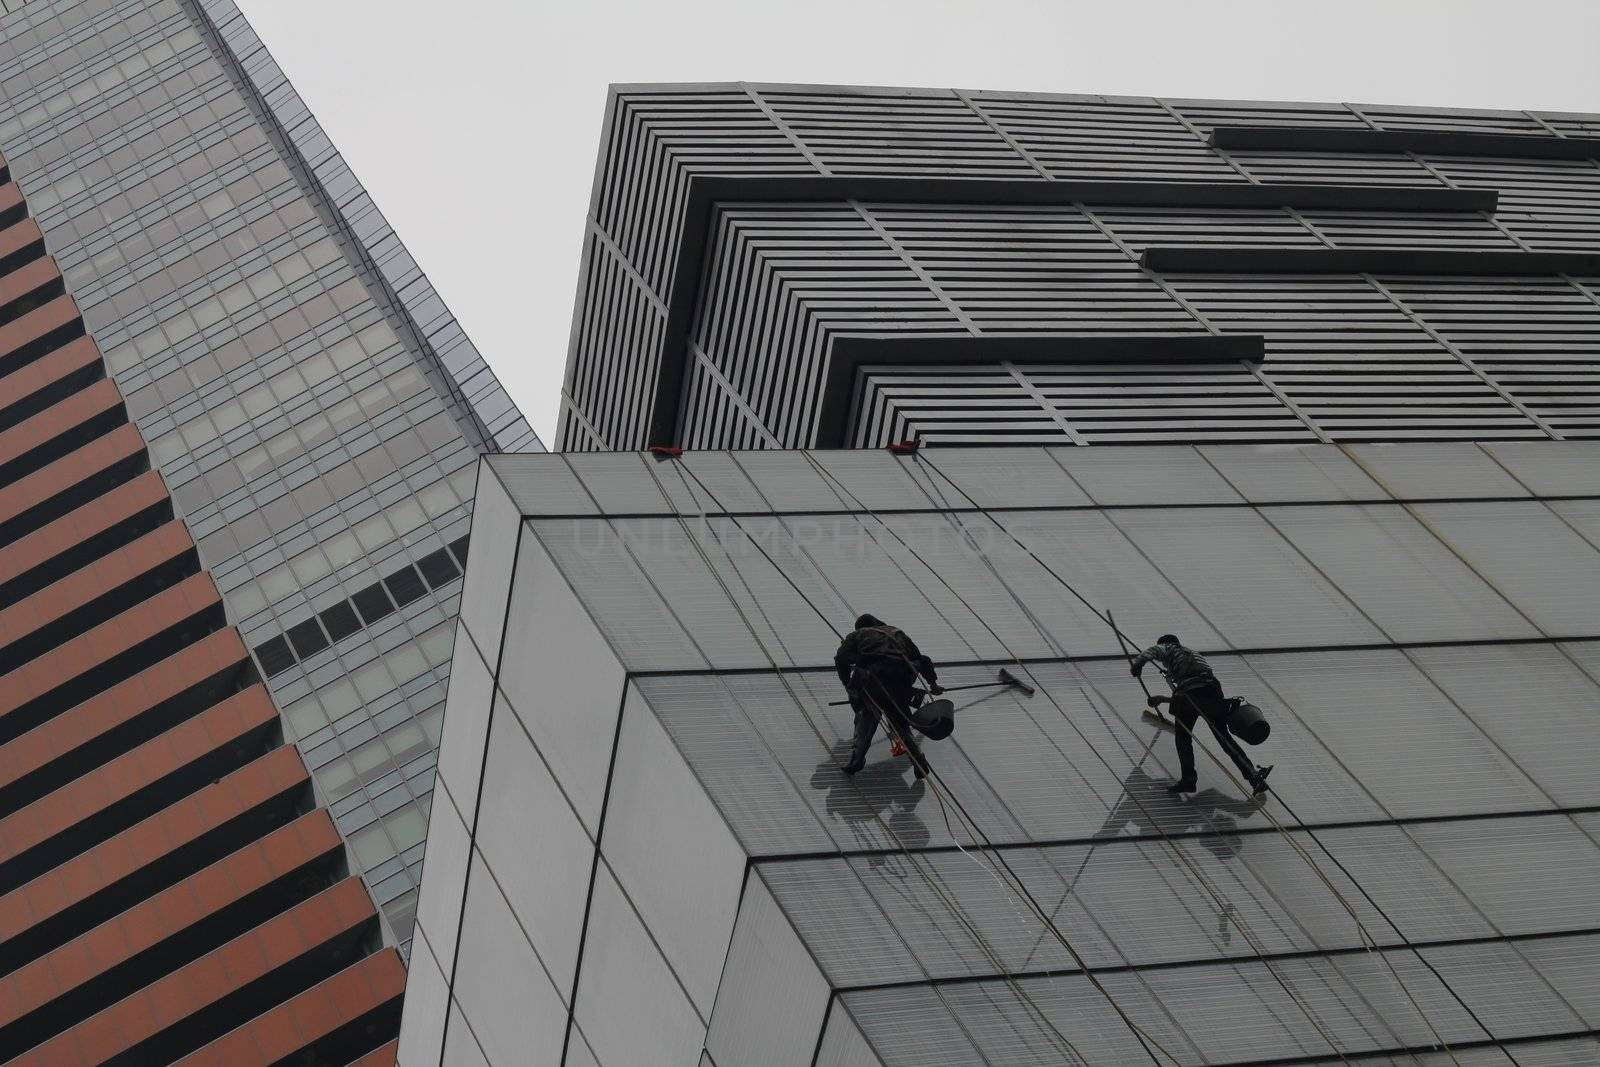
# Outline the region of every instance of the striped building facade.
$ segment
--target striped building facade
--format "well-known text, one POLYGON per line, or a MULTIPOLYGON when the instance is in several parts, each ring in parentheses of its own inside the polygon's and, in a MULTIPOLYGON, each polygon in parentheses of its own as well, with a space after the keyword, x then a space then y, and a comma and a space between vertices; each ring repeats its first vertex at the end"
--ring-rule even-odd
POLYGON ((867 446, 915 436, 929 443, 1316 442, 1585 437, 1596 434, 1600 313, 1600 118, 1589 115, 892 89, 726 84, 617 87, 611 96, 591 209, 559 434, 562 448, 867 446))
POLYGON ((311 773, 285 735, 278 713, 136 425, 7 166, 0 161, 0 1060, 16 1064, 392 1062, 405 970, 396 949, 383 947, 378 909, 348 864, 335 821, 315 800, 311 773))

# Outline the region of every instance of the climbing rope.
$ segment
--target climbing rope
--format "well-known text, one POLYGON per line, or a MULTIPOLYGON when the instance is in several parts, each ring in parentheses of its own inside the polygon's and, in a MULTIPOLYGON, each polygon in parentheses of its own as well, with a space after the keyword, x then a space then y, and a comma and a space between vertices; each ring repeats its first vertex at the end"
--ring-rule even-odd
MULTIPOLYGON (((1026 670, 1012 648, 965 600, 922 555, 871 508, 807 453, 807 457, 817 472, 833 484, 836 492, 848 497, 855 508, 874 518, 885 529, 972 614, 1020 670, 1026 670)), ((1263 967, 1318 1032, 1333 1053, 1347 1063, 1344 1053, 1313 1010, 1292 987, 1273 964, 1246 922, 1234 912, 1229 916, 1263 967)), ((991 574, 1045 639, 1063 658, 1067 658, 1066 648, 1031 611, 999 573, 985 552, 959 523, 952 522, 961 532, 966 543, 985 563, 991 574)), ((1160 834, 1166 845, 1218 908, 1222 910, 1225 903, 1183 850, 1163 829, 1160 834)), ((1040 689, 1060 716, 1111 773, 1117 772, 1089 741, 1046 686, 1040 689)), ((947 522, 951 521, 951 509, 941 493, 938 502, 931 499, 947 522)), ((931 599, 933 609, 953 632, 961 633, 931 599)), ((1137 798, 1133 798, 1142 811, 1159 830, 1159 823, 1137 798)), ((904 576, 915 585, 914 579, 895 563, 904 576)), ((976 658, 982 658, 968 641, 969 648, 976 658)), ((1031 713, 1024 711, 1032 720, 1031 713)))
MULTIPOLYGON (((1068 1054, 1087 1067, 1091 1067, 1091 1063, 1058 1028, 1054 1022, 1033 1000, 1021 983, 1009 970, 973 920, 969 918, 952 891, 944 883, 942 878, 925 861, 921 861, 880 814, 874 812, 873 816, 889 839, 894 842, 898 851, 921 876, 930 888, 967 932, 1005 982, 1013 989, 1022 1004, 1036 1020, 1049 1041, 1061 1052, 1068 1054)), ((774 674, 824 750, 832 759, 832 747, 828 740, 817 728, 805 711, 808 702, 802 699, 787 678, 783 669, 772 655, 740 605, 740 600, 733 592, 691 531, 685 530, 686 534, 709 572, 717 582, 723 593, 738 613, 757 643, 774 674)), ((731 686, 719 675, 724 688, 754 731, 760 735, 756 722, 731 686)), ((731 552, 722 546, 735 575, 739 577, 753 603, 760 603, 739 571, 731 552)), ((947 1003, 953 1017, 976 1048, 981 1050, 982 1045, 966 1028, 959 1012, 947 1003)), ((751 537, 734 516, 729 515, 746 538, 777 568, 776 564, 755 539, 751 537)), ((912 958, 916 958, 916 950, 896 930, 896 934, 912 958)), ((836 636, 842 636, 825 615, 818 610, 819 616, 836 636)), ((893 736, 899 739, 898 734, 893 733, 892 721, 885 715, 882 720, 889 726, 893 736)), ((812 603, 798 587, 793 586, 808 604, 812 603)), ((1168 1058, 1175 1064, 1181 1063, 1169 1053, 1168 1058)), ((707 493, 716 504, 715 495, 706 488, 707 493)), ((704 509, 700 508, 702 521, 706 519, 704 509)), ((944 999, 936 984, 933 989, 944 999)), ((684 466, 678 463, 678 468, 681 476, 684 466)), ((705 522, 705 527, 710 533, 711 529, 709 522, 705 522)))
MULTIPOLYGON (((1338 889, 1321 869, 1315 858, 1295 839, 1295 835, 1290 833, 1286 827, 1269 811, 1265 813, 1277 831, 1295 852, 1303 858, 1308 865, 1315 873, 1324 885, 1350 916, 1362 936, 1363 945, 1367 951, 1379 956, 1390 971, 1394 977, 1397 984, 1405 994, 1420 1017, 1430 1029, 1439 1045, 1451 1056, 1453 1061, 1455 1058, 1454 1053, 1433 1024, 1432 1021, 1423 1010, 1391 962, 1388 958, 1387 954, 1380 950, 1375 939, 1366 927, 1364 922, 1354 908, 1340 890, 1338 889)), ((1366 898, 1368 903, 1394 928, 1396 933, 1401 939, 1405 946, 1411 949, 1413 953, 1434 975, 1445 989, 1449 991, 1454 998, 1461 1003, 1461 998, 1432 964, 1421 955, 1393 922, 1387 916, 1357 879, 1352 875, 1339 859, 1328 850, 1326 846, 1297 814, 1289 804, 1285 803, 1284 806, 1294 820, 1304 831, 1310 835, 1312 839, 1318 846, 1339 869, 1362 894, 1366 898)), ((1065 656, 1065 650, 1049 631, 1022 602, 1015 592, 998 572, 981 547, 976 544, 972 539, 969 532, 966 531, 964 525, 957 519, 952 516, 950 507, 947 500, 941 499, 941 504, 940 511, 945 516, 946 520, 961 529, 968 542, 989 567, 995 578, 1007 590, 1023 612, 1045 638, 1062 651, 1065 656)), ((1073 587, 1071 583, 1067 581, 1052 567, 1047 564, 1030 548, 1008 528, 993 520, 986 509, 980 509, 993 525, 1002 531, 1028 555, 1058 583, 1072 595, 1087 606, 1096 616, 1105 619, 1121 640, 1126 641, 1126 636, 1120 630, 1116 628, 1114 621, 1108 614, 1102 615, 1097 608, 1079 593, 1077 589, 1073 587)), ((732 520, 734 524, 740 531, 762 554, 774 569, 795 591, 824 621, 837 636, 838 632, 832 625, 827 616, 818 609, 811 599, 789 575, 787 569, 771 557, 761 545, 758 539, 751 536, 748 530, 745 530, 743 524, 738 521, 737 517, 728 512, 728 517, 732 520)), ((987 835, 984 834, 981 828, 960 803, 958 799, 953 796, 949 798, 953 805, 957 807, 963 822, 970 824, 970 830, 975 838, 982 837, 988 845, 991 851, 995 850, 992 842, 987 841, 987 835)), ((1272 970, 1270 962, 1268 962, 1260 948, 1254 941, 1253 935, 1249 931, 1247 926, 1235 918, 1235 924, 1245 936, 1247 942, 1250 943, 1257 956, 1268 969, 1270 971, 1272 970)), ((831 482, 846 495, 853 499, 856 497, 845 487, 829 472, 816 463, 815 459, 807 454, 807 458, 818 470, 820 474, 831 482)), ((856 503, 858 509, 870 515, 877 520, 879 524, 904 545, 904 539, 886 522, 879 516, 869 508, 866 508, 857 498, 856 503)), ((1234 782, 1236 786, 1240 784, 1238 780, 1229 769, 1217 756, 1206 749, 1207 755, 1222 771, 1225 776, 1230 780, 1234 782)), ((1053 923, 1043 909, 1038 907, 1037 901, 1032 899, 1031 892, 1025 897, 1033 907, 1037 909, 1038 917, 1048 926, 1053 927, 1053 923)), ((1013 660, 1016 661, 1016 658, 1009 647, 1006 644, 992 628, 978 616, 976 612, 973 612, 974 617, 978 619, 990 632, 997 642, 1006 648, 1008 655, 1012 655, 1013 660)), ((725 511, 717 501, 716 496, 691 470, 689 476, 694 477, 695 481, 718 508, 725 511)), ((1301 1004, 1302 1010, 1306 1011, 1308 1019, 1323 1033, 1324 1039, 1328 1041, 1329 1046, 1337 1052, 1337 1047, 1326 1034, 1322 1029, 1320 1024, 1303 1004, 1301 1004)), ((1462 1002, 1462 1007, 1469 1013, 1483 1030, 1485 1034, 1490 1035, 1493 1040, 1503 1048, 1503 1044, 1497 1039, 1493 1039, 1492 1034, 1487 1027, 1483 1025, 1482 1021, 1477 1019, 1476 1015, 1471 1012, 1471 1009, 1462 1002)), ((825 571, 813 563, 813 567, 836 596, 839 596, 838 591, 832 584, 825 571)), ((1071 719, 1054 699, 1055 698, 1046 691, 1047 698, 1050 699, 1051 703, 1056 705, 1057 711, 1070 723, 1071 719)), ((764 653, 772 664, 775 670, 782 679, 782 672, 777 666, 776 661, 772 660, 770 654, 766 652, 765 643, 761 642, 764 653)), ((950 592, 970 611, 970 605, 967 605, 965 599, 951 587, 950 592)), ((759 599, 754 596, 753 590, 750 590, 746 581, 745 583, 741 574, 741 583, 745 585, 747 590, 750 594, 753 602, 759 605, 759 599)), ((918 555, 917 558, 921 564, 937 577, 939 573, 931 567, 918 555)), ((768 628, 772 630, 775 635, 782 633, 778 629, 772 626, 771 620, 765 618, 765 613, 763 610, 763 619, 767 622, 768 628)), ((945 799, 936 782, 934 786, 936 796, 940 798, 942 807, 945 799)), ((799 702, 799 698, 785 680, 785 688, 789 691, 791 698, 799 702)), ((1203 878, 1197 878, 1197 881, 1206 888, 1207 892, 1214 896, 1214 892, 1206 883, 1203 878)), ((892 719, 885 715, 881 715, 887 725, 891 733, 893 733, 892 719)), ((715 575, 717 573, 715 568, 711 565, 709 557, 705 557, 705 561, 709 570, 715 575)), ((938 470, 937 466, 930 462, 929 466, 943 478, 947 481, 949 480, 938 470)), ((687 479, 685 477, 684 481, 685 489, 689 491, 691 496, 698 501, 698 497, 692 491, 688 489, 687 479)), ((1286 992, 1300 1004, 1299 999, 1294 992, 1286 987, 1286 992)), ((737 601, 731 596, 731 590, 726 589, 725 583, 723 583, 725 590, 728 594, 733 602, 737 605, 737 601)), ((684 469, 682 465, 678 465, 680 470, 680 478, 684 477, 684 469)), ((701 509, 701 515, 703 522, 706 518, 703 506, 701 509)), ((1138 806, 1143 807, 1142 803, 1136 798, 1132 798, 1138 806)), ((911 551, 914 556, 918 554, 908 545, 904 546, 911 551)), ((1282 984, 1282 978, 1274 973, 1274 977, 1282 984)), ((1515 1063, 1515 1057, 1510 1054, 1509 1050, 1505 1050, 1515 1063)), ((1181 850, 1178 851, 1181 860, 1187 860, 1182 855, 1181 850)), ((734 567, 735 574, 738 574, 738 568, 735 562, 734 567)), ((1061 936, 1058 929, 1053 931, 1056 936, 1061 936)), ((1161 830, 1163 838, 1167 837, 1166 831, 1161 830)), ((935 611, 939 611, 938 607, 935 603, 933 606, 935 611)), ((997 877, 994 873, 990 868, 991 877, 997 877)), ((1008 871, 1014 878, 1015 876, 1015 871, 1008 871)), ((1017 666, 1022 670, 1020 661, 1017 661, 1017 666)), ((1344 1058, 1342 1052, 1338 1054, 1342 1060, 1344 1058)), ((1282 798, 1279 796, 1279 802, 1283 803, 1282 798)), ((732 558, 731 552, 729 552, 730 562, 732 558)), ((1153 822, 1152 825, 1156 825, 1160 829, 1158 824, 1153 822)), ((802 556, 805 549, 801 548, 802 556)), ((811 724, 814 731, 815 731, 815 725, 811 724)), ((945 583, 948 589, 950 583, 945 583)), ((904 847, 902 842, 901 847, 904 852, 904 847)), ((1111 1001, 1114 1007, 1116 1007, 1114 1001, 1111 1001)), ((880 715, 883 710, 879 707, 880 715)), ((933 491, 938 492, 935 486, 933 491)), ((943 494, 939 493, 940 497, 943 498, 943 494)), ((720 575, 718 577, 719 583, 721 580, 720 575)), ((960 848, 959 841, 956 846, 960 848)), ((720 538, 718 538, 719 544, 721 544, 720 538)), ((1105 757, 1101 757, 1103 763, 1105 757)), ((908 851, 908 859, 911 857, 908 851)), ((1146 691, 1148 695, 1148 689, 1146 686, 1146 691)), ((709 529, 709 522, 706 527, 709 529)), ((996 968, 1003 971, 1003 968, 996 968)), ((842 602, 844 598, 840 596, 842 602)), ((1026 887, 1021 887, 1024 891, 1026 887)), ((945 619, 946 623, 950 620, 945 619)), ((964 847, 961 851, 965 852, 964 847)), ((700 549, 697 543, 697 549, 700 549)), ((948 813, 946 817, 948 822, 948 813)), ((1082 963, 1080 959, 1080 967, 1082 963)), ((926 878, 926 871, 924 875, 926 878)))
MULTIPOLYGON (((1087 979, 1102 996, 1130 1030, 1154 1063, 1161 1063, 1156 1057, 1157 1051, 1173 1064, 1182 1064, 1179 1059, 1131 1018, 1121 1007, 1099 979, 1091 970, 1081 955, 1050 918, 1021 879, 999 853, 994 850, 994 846, 961 802, 944 788, 937 772, 930 772, 927 779, 943 811, 946 804, 958 812, 958 820, 974 838, 980 838, 990 850, 988 854, 997 858, 1013 883, 1010 892, 1022 899, 1047 930, 1069 954, 1087 979)), ((716 507, 726 515, 770 564, 782 574, 784 570, 761 545, 757 539, 753 538, 736 517, 722 508, 714 493, 691 471, 686 476, 692 477, 716 507)), ((970 931, 1012 987, 1028 1005, 1044 1019, 1043 1013, 1034 1005, 1021 985, 999 961, 975 927, 970 927, 970 931)), ((842 636, 826 615, 797 584, 785 574, 786 581, 836 636, 842 636)), ((708 557, 696 542, 696 549, 700 552, 708 570, 723 588, 724 593, 743 617, 738 601, 708 557)), ((895 740, 904 741, 895 729, 892 720, 874 700, 874 705, 887 729, 895 740)), ((781 678, 781 670, 758 637, 763 653, 781 678)), ((952 839, 963 853, 977 862, 970 852, 960 846, 959 839, 952 833, 952 839)), ((785 679, 783 683, 791 697, 799 704, 800 700, 785 679)), ((959 905, 950 899, 946 905, 952 907, 954 913, 960 915, 959 905)), ((685 464, 673 464, 683 478, 687 469, 685 464)), ((1065 1037, 1046 1019, 1050 1029, 1065 1041, 1065 1037)), ((690 492, 691 499, 698 499, 689 488, 685 478, 685 490, 690 492)), ((913 854, 901 844, 901 848, 909 859, 913 854)), ((828 748, 826 740, 818 733, 819 740, 828 748)), ((998 876, 991 867, 990 874, 998 880, 998 876)), ((732 560, 731 552, 724 549, 726 555, 732 560)), ((700 510, 702 519, 706 516, 702 506, 700 510)), ((746 590, 755 600, 753 590, 746 590)), ((733 569, 737 576, 738 572, 736 564, 733 569)), ((801 710, 804 715, 803 704, 801 710)))
MULTIPOLYGON (((1455 1063, 1460 1061, 1401 976, 1387 952, 1383 951, 1349 900, 1329 878, 1316 860, 1263 803, 1261 810, 1291 849, 1303 859, 1356 926, 1366 952, 1381 960, 1441 1048, 1455 1063)), ((1275 792, 1271 795, 1282 804, 1291 817, 1394 931, 1401 941, 1493 1042, 1516 1064, 1515 1057, 1445 979, 1436 967, 1417 949, 1359 881, 1283 798, 1275 792)), ((974 506, 993 527, 1001 531, 1060 585, 1098 617, 1107 622, 1121 642, 1129 641, 1107 613, 1103 613, 1011 530, 993 518, 987 509, 973 501, 974 506)), ((1223 760, 1202 743, 1208 758, 1241 791, 1249 792, 1223 760)), ((969 537, 969 544, 989 565, 994 576, 1020 604, 1020 600, 988 558, 986 552, 969 537)), ((964 530, 940 492, 940 500, 934 502, 953 523, 964 530)), ((929 460, 926 465, 954 488, 954 484, 929 460)), ((1048 633, 1030 612, 1026 612, 1043 635, 1048 633)), ((925 462, 918 453, 914 461, 919 465, 925 462)), ((1059 642, 1050 636, 1051 643, 1061 648, 1059 642)), ((1191 738, 1198 739, 1191 729, 1191 738)))

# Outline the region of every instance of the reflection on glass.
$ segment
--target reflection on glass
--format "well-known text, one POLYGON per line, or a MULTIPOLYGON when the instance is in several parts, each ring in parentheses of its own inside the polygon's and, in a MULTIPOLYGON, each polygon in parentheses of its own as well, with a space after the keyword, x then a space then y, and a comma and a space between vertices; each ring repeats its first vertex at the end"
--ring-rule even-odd
POLYGON ((908 760, 900 757, 883 758, 870 763, 853 778, 845 777, 838 769, 849 759, 851 743, 847 738, 835 742, 829 757, 819 762, 810 782, 812 788, 827 792, 825 812, 832 819, 842 821, 855 840, 855 848, 866 850, 879 847, 881 837, 863 827, 863 823, 886 826, 896 848, 913 849, 925 848, 930 838, 929 830, 917 810, 927 794, 924 779, 907 780, 908 760))

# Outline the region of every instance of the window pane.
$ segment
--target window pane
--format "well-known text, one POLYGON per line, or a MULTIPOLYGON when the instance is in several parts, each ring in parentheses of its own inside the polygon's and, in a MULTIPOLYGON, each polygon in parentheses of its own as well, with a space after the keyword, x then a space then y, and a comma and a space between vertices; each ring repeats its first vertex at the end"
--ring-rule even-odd
POLYGON ((1541 503, 1529 502, 1474 503, 1417 505, 1416 513, 1504 595, 1550 635, 1588 635, 1594 632, 1595 606, 1600 600, 1600 552, 1541 503))
POLYGON ((1396 642, 1536 637, 1539 631, 1402 507, 1370 505, 1334 507, 1275 507, 1262 510, 1264 516, 1396 642))
MULTIPOLYGON (((1236 648, 1380 643, 1384 638, 1328 580, 1320 575, 1254 509, 1186 508, 1116 512, 1114 520, 1166 576, 1236 648)), ((1194 645, 1193 639, 1179 630, 1178 636, 1194 645)))

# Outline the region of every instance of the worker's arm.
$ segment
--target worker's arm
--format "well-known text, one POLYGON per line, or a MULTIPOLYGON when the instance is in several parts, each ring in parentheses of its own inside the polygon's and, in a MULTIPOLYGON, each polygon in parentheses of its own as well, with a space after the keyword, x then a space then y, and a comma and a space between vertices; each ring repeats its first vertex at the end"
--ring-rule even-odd
POLYGON ((1135 677, 1139 676, 1146 663, 1154 662, 1165 672, 1168 665, 1169 652, 1164 646, 1155 645, 1148 648, 1138 655, 1131 661, 1130 670, 1135 677))
POLYGON ((903 642, 904 651, 908 659, 927 682, 930 688, 935 694, 942 692, 942 688, 938 685, 936 668, 931 658, 922 653, 911 637, 902 631, 900 635, 903 642))
POLYGON ((853 632, 844 638, 835 654, 834 661, 835 668, 842 685, 849 689, 852 673, 859 660, 859 654, 856 648, 855 634, 853 632))

